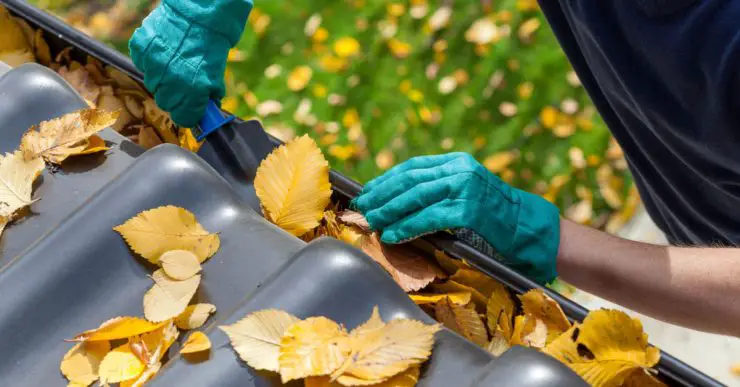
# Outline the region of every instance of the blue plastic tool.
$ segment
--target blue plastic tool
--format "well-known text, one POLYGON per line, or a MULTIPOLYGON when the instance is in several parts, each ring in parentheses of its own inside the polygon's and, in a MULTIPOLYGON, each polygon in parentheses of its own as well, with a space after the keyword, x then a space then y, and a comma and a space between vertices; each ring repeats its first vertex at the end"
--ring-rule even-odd
POLYGON ((198 126, 194 131, 197 140, 201 141, 210 134, 227 124, 231 123, 236 117, 232 115, 225 116, 215 101, 211 100, 207 106, 205 114, 198 126))

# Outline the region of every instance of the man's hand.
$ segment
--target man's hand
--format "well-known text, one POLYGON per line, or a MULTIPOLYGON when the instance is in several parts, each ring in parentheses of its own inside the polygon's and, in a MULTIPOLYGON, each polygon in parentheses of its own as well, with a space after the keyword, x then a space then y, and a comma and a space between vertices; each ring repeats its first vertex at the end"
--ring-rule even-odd
POLYGON ((176 124, 186 127, 195 126, 203 116, 209 99, 220 100, 226 94, 223 80, 229 49, 237 44, 243 32, 246 21, 252 7, 252 0, 164 0, 143 22, 142 26, 135 31, 129 43, 131 57, 134 63, 145 74, 145 85, 154 95, 158 106, 168 112, 176 124))
POLYGON ((560 221, 558 209, 541 197, 512 188, 490 172, 471 156, 464 153, 453 153, 442 155, 413 158, 393 168, 385 174, 369 182, 352 204, 364 214, 373 229, 382 230, 382 241, 388 243, 399 243, 438 231, 453 229, 471 229, 481 236, 503 256, 507 262, 540 283, 550 282, 556 277, 555 258, 558 250, 560 221))

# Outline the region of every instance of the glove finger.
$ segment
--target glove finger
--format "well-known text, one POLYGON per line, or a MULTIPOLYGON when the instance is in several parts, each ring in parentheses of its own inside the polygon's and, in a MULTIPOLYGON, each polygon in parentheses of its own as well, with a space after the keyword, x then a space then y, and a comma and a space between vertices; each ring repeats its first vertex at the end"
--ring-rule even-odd
MULTIPOLYGON (((444 179, 447 177, 460 174, 469 170, 464 166, 465 159, 461 158, 457 158, 446 161, 446 163, 425 169, 415 169, 402 172, 391 177, 377 186, 369 192, 363 192, 359 198, 353 203, 357 209, 364 213, 380 208, 392 200, 419 185, 425 183, 444 179)), ((447 181, 447 184, 454 185, 454 181, 447 181)))
POLYGON ((422 156, 412 158, 392 168, 382 175, 368 182, 364 187, 362 192, 367 193, 379 185, 391 178, 397 175, 411 170, 432 168, 445 163, 456 158, 461 157, 464 153, 457 152, 440 155, 422 156))
POLYGON ((391 225, 384 230, 381 237, 382 242, 392 244, 396 244, 418 238, 424 235, 448 229, 454 229, 467 227, 466 223, 470 223, 470 219, 466 219, 464 212, 460 209, 459 202, 455 200, 447 199, 412 214, 391 225))
POLYGON ((418 211, 431 206, 446 199, 462 199, 456 192, 456 182, 459 182, 460 177, 456 175, 452 175, 439 179, 437 179, 416 185, 409 190, 392 199, 382 206, 371 211, 365 213, 365 217, 374 230, 380 230, 392 224, 397 222, 407 216, 418 211))

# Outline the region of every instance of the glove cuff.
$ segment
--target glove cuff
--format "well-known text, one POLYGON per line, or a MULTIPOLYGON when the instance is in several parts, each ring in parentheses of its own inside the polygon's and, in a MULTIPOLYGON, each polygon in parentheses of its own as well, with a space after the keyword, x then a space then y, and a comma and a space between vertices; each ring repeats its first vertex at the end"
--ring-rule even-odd
POLYGON ((253 6, 253 0, 164 0, 163 3, 178 13, 190 22, 201 26, 209 30, 220 34, 226 37, 232 47, 236 45, 240 39, 244 31, 247 20, 253 6))
POLYGON ((516 261, 529 262, 532 266, 531 275, 539 283, 550 283, 557 277, 556 262, 560 240, 560 218, 558 208, 550 202, 539 196, 523 191, 515 190, 520 199, 517 226, 510 249, 505 255, 516 257, 516 261))

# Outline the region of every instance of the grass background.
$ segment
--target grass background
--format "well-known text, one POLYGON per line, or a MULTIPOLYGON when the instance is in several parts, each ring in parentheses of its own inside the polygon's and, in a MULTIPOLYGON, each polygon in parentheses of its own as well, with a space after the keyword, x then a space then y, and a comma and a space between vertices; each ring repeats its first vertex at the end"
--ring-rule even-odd
MULTIPOLYGON (((634 213, 638 198, 622 155, 579 83, 534 0, 470 1, 291 0, 257 1, 242 40, 231 53, 225 80, 229 91, 223 107, 244 118, 261 120, 269 132, 285 140, 307 132, 319 143, 335 169, 364 183, 394 165, 413 156, 458 151, 469 152, 511 185, 540 194, 557 204, 566 217, 614 232, 634 213)), ((33 0, 36 4, 53 12, 77 27, 125 53, 128 38, 155 4, 140 0, 33 0)))

